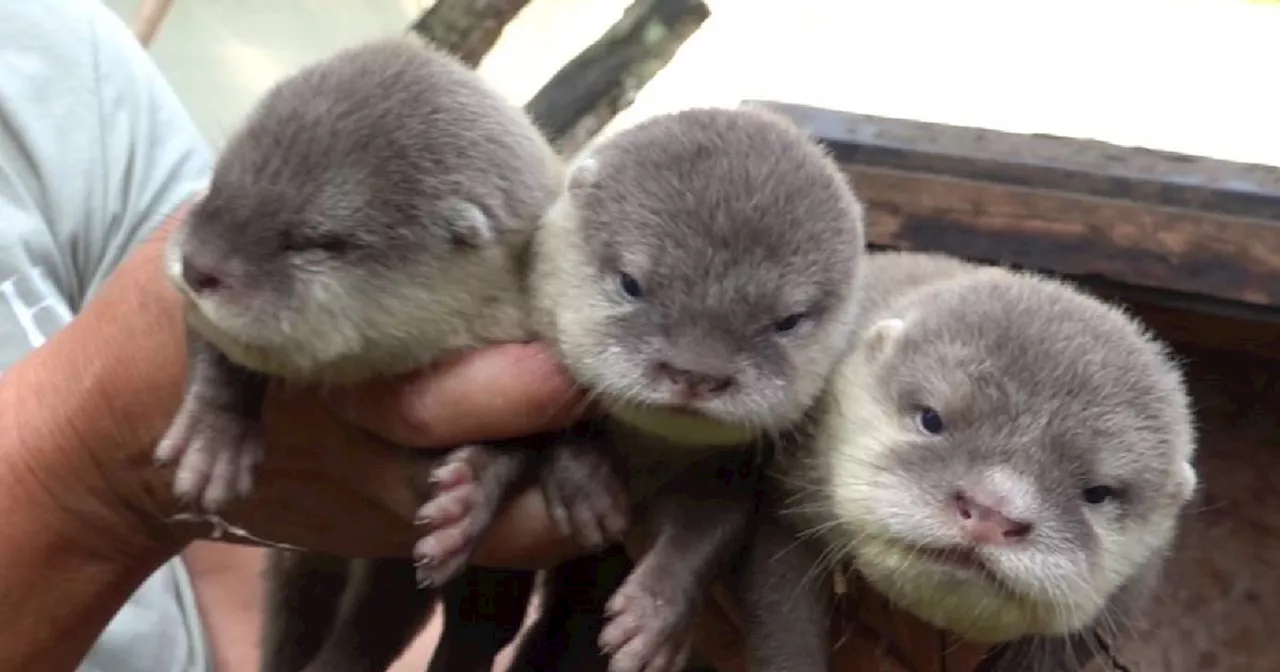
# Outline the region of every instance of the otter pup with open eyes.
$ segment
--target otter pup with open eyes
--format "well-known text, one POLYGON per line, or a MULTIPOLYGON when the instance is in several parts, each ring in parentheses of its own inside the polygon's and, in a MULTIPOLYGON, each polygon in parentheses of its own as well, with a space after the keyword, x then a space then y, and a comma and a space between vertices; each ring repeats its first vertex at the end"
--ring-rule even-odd
POLYGON ((1125 313, 1064 283, 1036 275, 977 265, 938 255, 881 252, 867 256, 860 285, 859 343, 835 373, 810 437, 779 452, 771 485, 779 518, 762 526, 740 576, 747 594, 745 613, 758 617, 749 631, 751 670, 826 669, 828 609, 814 572, 819 560, 845 560, 894 605, 969 641, 1002 644, 987 670, 1078 670, 1099 651, 1097 631, 1120 626, 1138 609, 1174 538, 1180 513, 1196 489, 1194 425, 1182 374, 1166 349, 1125 313), (786 613, 792 628, 779 633, 758 618, 767 613, 786 613), (778 525, 815 536, 816 544, 798 546, 778 525))
MULTIPOLYGON (((832 159, 810 138, 785 119, 760 109, 689 109, 651 118, 601 141, 571 168, 566 187, 538 230, 531 278, 535 325, 606 413, 589 434, 570 437, 551 449, 541 478, 554 518, 588 544, 600 544, 632 521, 648 549, 607 604, 609 620, 599 639, 613 672, 663 672, 681 669, 688 652, 689 632, 708 584, 742 543, 755 503, 759 445, 801 419, 849 342, 854 320, 856 278, 864 245, 862 208, 832 159), (616 464, 629 504, 623 504, 595 464, 594 454, 616 464)), ((438 555, 419 554, 426 566, 438 565, 438 555)))

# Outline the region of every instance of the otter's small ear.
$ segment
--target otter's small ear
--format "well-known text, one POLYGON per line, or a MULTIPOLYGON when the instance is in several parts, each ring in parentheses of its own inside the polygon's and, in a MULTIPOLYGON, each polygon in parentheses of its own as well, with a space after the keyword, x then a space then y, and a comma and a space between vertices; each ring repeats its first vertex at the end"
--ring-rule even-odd
POLYGON ((440 218, 453 244, 462 247, 480 247, 492 241, 497 235, 494 224, 481 208, 472 202, 460 199, 449 199, 439 204, 440 218))
POLYGON ((905 320, 898 318, 886 318, 878 321, 868 330, 863 339, 861 346, 869 359, 879 359, 889 352, 906 326, 905 320))
POLYGON ((578 159, 569 169, 567 181, 567 191, 573 191, 585 188, 595 184, 599 177, 600 169, 598 159, 590 154, 578 159))

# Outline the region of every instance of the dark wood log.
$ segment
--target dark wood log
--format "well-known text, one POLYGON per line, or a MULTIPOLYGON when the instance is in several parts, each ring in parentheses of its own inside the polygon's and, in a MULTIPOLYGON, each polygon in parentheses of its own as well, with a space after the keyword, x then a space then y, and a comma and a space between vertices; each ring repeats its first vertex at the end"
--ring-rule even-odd
POLYGON ((410 30, 454 54, 473 67, 477 66, 500 37, 505 27, 528 4, 529 0, 438 0, 410 26, 410 30))
POLYGON ((1280 357, 1280 169, 1045 135, 1027 135, 870 116, 771 102, 755 102, 788 116, 830 148, 868 207, 868 239, 872 247, 939 251, 974 260, 1023 267, 1070 277, 1109 297, 1123 301, 1180 340, 1280 357))
POLYGON ((637 0, 624 13, 623 17, 602 36, 557 72, 526 104, 527 111, 562 153, 573 154, 631 102, 636 92, 670 61, 680 46, 709 16, 709 8, 700 0, 637 0))

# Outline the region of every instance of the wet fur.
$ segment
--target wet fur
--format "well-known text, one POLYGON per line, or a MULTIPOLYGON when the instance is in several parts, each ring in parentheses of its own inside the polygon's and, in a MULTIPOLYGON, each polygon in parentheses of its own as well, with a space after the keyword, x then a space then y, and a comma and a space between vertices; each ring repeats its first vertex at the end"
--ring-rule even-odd
MULTIPOLYGON (((608 413, 577 446, 607 456, 625 483, 633 525, 627 540, 647 550, 610 598, 599 634, 613 672, 678 670, 688 652, 688 633, 709 585, 749 534, 764 446, 799 420, 823 388, 829 372, 848 346, 854 322, 854 287, 864 244, 862 209, 833 160, 788 121, 756 109, 694 109, 650 119, 592 146, 573 168, 566 189, 539 231, 532 278, 537 325, 570 369, 608 413), (723 394, 691 403, 697 414, 673 410, 674 389, 653 371, 658 362, 733 381, 723 394), (628 297, 620 284, 625 271, 643 287, 640 298, 628 297), (776 328, 790 315, 802 315, 792 330, 776 328)), ((582 485, 570 476, 577 457, 553 449, 543 482, 582 485)))
MULTIPOLYGON (((187 394, 156 455, 160 463, 176 462, 175 490, 212 512, 249 491, 262 448, 260 404, 269 377, 322 385, 403 373, 453 351, 530 337, 526 288, 528 252, 537 222, 557 193, 563 166, 530 120, 456 59, 414 37, 372 41, 340 52, 285 79, 267 93, 220 155, 208 193, 196 204, 170 243, 166 273, 185 295, 191 363, 187 394), (199 289, 201 277, 218 279, 214 289, 199 289)), ((271 597, 265 670, 294 672, 313 658, 312 668, 382 669, 397 656, 434 605, 436 591, 416 589, 415 568, 409 558, 353 561, 275 552, 268 575, 271 597)), ((489 661, 518 629, 523 610, 478 617, 489 596, 465 590, 505 591, 502 597, 525 604, 533 574, 474 569, 444 587, 449 639, 479 644, 464 651, 442 647, 435 669, 473 670, 489 661)), ((519 447, 469 447, 470 453, 521 465, 525 455, 519 447)), ((419 477, 440 466, 427 459, 419 477)))
POLYGON ((830 571, 846 560, 896 605, 937 626, 976 641, 998 643, 983 668, 990 672, 1079 670, 1102 651, 1098 635, 1110 642, 1140 611, 1172 542, 1179 513, 1197 486, 1193 460, 1196 436, 1182 374, 1166 348, 1123 312, 1063 283, 1036 275, 974 265, 939 255, 880 253, 865 260, 858 320, 859 345, 841 364, 810 428, 812 434, 780 450, 765 507, 776 513, 766 520, 735 575, 748 621, 749 662, 752 670, 811 670, 826 667, 830 571), (1028 544, 984 553, 1014 596, 976 578, 929 564, 920 546, 962 543, 945 515, 950 489, 973 482, 1003 487, 1018 514, 1036 523, 1028 544), (949 429, 932 436, 913 423, 917 403, 939 409, 949 429), (1120 487, 1121 496, 1095 505, 1081 500, 1082 489, 1098 483, 1120 487), (781 612, 797 627, 777 631, 764 617, 781 612))

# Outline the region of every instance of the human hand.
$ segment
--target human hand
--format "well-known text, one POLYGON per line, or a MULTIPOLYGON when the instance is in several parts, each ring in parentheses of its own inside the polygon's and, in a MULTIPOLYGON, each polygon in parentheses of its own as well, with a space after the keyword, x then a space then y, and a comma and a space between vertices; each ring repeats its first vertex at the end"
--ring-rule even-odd
MULTIPOLYGON (((582 409, 581 394, 547 347, 537 344, 505 344, 473 351, 396 379, 330 390, 270 388, 264 409, 267 444, 250 496, 228 506, 222 518, 259 538, 347 556, 407 555, 418 532, 410 523, 417 501, 411 483, 411 453, 402 444, 433 450, 522 436, 565 426, 582 409)), ((570 556, 579 550, 553 527, 535 490, 516 497, 476 550, 476 563, 517 567, 540 567, 570 556)))

